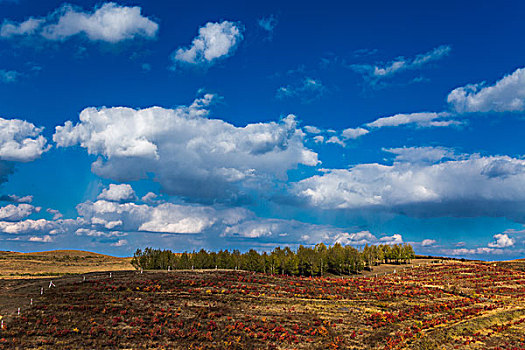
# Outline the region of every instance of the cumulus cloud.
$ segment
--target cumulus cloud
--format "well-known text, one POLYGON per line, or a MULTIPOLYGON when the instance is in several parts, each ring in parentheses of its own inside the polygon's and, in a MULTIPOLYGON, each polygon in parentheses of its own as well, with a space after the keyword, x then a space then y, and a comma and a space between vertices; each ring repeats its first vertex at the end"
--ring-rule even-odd
MULTIPOLYGON (((379 238, 366 231, 355 233, 349 233, 340 228, 335 227, 328 225, 321 225, 302 222, 295 220, 260 218, 255 217, 248 217, 237 224, 227 226, 223 231, 220 237, 239 238, 269 242, 276 244, 294 244, 313 245, 322 242, 330 245, 338 242, 345 245, 352 245, 377 244, 382 243, 379 238)), ((389 240, 395 240, 396 237, 391 236, 389 240)))
POLYGON ((473 249, 462 248, 450 250, 445 250, 444 252, 454 256, 475 255, 496 254, 502 254, 502 251, 498 249, 494 249, 485 247, 480 247, 482 248, 471 248, 473 249))
POLYGON ((244 30, 240 24, 228 21, 224 21, 220 23, 216 22, 209 22, 199 29, 199 35, 193 39, 191 46, 186 48, 179 48, 172 54, 172 58, 175 64, 181 63, 195 65, 212 65, 216 60, 230 56, 235 50, 239 43, 243 38, 242 31, 244 30))
POLYGON ((89 40, 115 43, 137 37, 154 38, 158 30, 158 24, 147 17, 142 16, 140 7, 133 7, 121 6, 112 2, 102 4, 90 12, 85 12, 74 6, 66 4, 44 18, 30 18, 25 21, 18 23, 10 21, 5 21, 0 29, 0 36, 6 38, 31 35, 39 35, 49 40, 61 41, 80 34, 85 35, 89 40))
POLYGON ((432 245, 436 244, 436 240, 430 239, 424 239, 421 243, 422 246, 425 247, 434 246, 432 245))
POLYGON ((23 35, 31 35, 36 33, 37 31, 45 21, 44 19, 39 19, 31 17, 28 19, 20 23, 16 23, 7 21, 4 21, 3 25, 0 28, 0 36, 5 38, 9 38, 14 36, 23 35))
POLYGON ((151 206, 144 204, 111 202, 103 200, 99 200, 95 202, 85 202, 78 205, 76 209, 84 221, 91 223, 94 227, 101 226, 108 228, 107 223, 117 223, 118 231, 136 231, 170 233, 195 234, 203 233, 214 225, 227 225, 235 223, 249 215, 245 209, 239 208, 218 210, 210 206, 200 206, 180 205, 169 203, 163 203, 156 206, 151 206))
POLYGON ((32 195, 22 196, 22 197, 15 195, 0 195, 0 201, 16 203, 31 203, 33 199, 33 197, 32 195))
POLYGON ((63 216, 63 214, 58 210, 50 208, 49 208, 45 210, 47 212, 52 215, 53 215, 53 220, 57 220, 62 218, 63 216))
POLYGON ((36 242, 47 243, 52 242, 55 240, 49 235, 46 235, 42 236, 33 236, 29 238, 29 241, 32 242, 36 242))
POLYGON ((349 67, 356 72, 361 74, 365 80, 372 84, 376 84, 379 80, 399 73, 403 71, 419 69, 427 64, 441 59, 449 55, 452 47, 445 45, 437 47, 430 51, 422 54, 419 54, 412 58, 408 58, 400 57, 383 65, 375 64, 353 64, 349 67))
POLYGON ((491 243, 488 244, 489 247, 494 248, 504 248, 513 246, 515 243, 515 239, 511 238, 506 234, 497 234, 493 236, 495 242, 491 243))
POLYGON ((382 243, 381 244, 395 245, 393 244, 402 244, 403 242, 402 236, 399 234, 393 234, 395 235, 382 237, 378 240, 382 243))
POLYGON ((280 234, 290 235, 290 231, 294 231, 296 225, 303 226, 302 223, 296 222, 291 222, 286 220, 274 219, 268 219, 264 220, 248 220, 226 228, 222 236, 237 236, 249 238, 256 238, 277 236, 280 234))
POLYGON ((249 124, 243 127, 237 127, 221 120, 207 118, 206 106, 211 102, 211 96, 207 95, 188 107, 184 106, 173 109, 155 107, 139 110, 121 107, 109 108, 87 108, 80 113, 80 122, 75 125, 69 121, 63 126, 57 126, 53 139, 59 147, 80 146, 87 149, 88 153, 101 156, 92 166, 92 170, 98 175, 121 182, 125 182, 147 178, 149 173, 155 174, 154 180, 160 183, 163 191, 175 195, 180 195, 195 201, 234 200, 241 198, 246 188, 257 188, 273 181, 286 179, 287 171, 301 164, 314 166, 318 163, 317 154, 304 146, 304 136, 294 116, 290 115, 279 122, 249 124))
POLYGON ((460 160, 447 160, 436 163, 396 161, 391 165, 385 165, 374 163, 357 165, 349 169, 337 169, 327 170, 323 175, 316 175, 293 184, 292 191, 300 200, 304 200, 312 206, 327 209, 373 209, 390 210, 407 214, 431 216, 448 215, 463 216, 480 215, 503 216, 512 215, 517 220, 525 220, 523 206, 525 202, 525 189, 522 184, 525 180, 525 160, 502 156, 483 156, 475 155, 464 155, 460 160), (492 170, 498 164, 497 176, 492 170), (509 165, 502 166, 502 162, 509 165))
POLYGON ((6 161, 27 162, 32 161, 38 158, 50 148, 47 145, 47 141, 41 134, 44 128, 39 128, 29 122, 17 119, 6 119, 0 118, 0 160, 6 161))
POLYGON ((101 194, 96 198, 109 201, 122 202, 127 202, 134 201, 136 198, 135 192, 129 184, 119 184, 121 185, 114 184, 110 184, 108 189, 103 189, 101 194))
POLYGON ((142 201, 147 203, 151 203, 155 201, 158 196, 154 193, 153 192, 149 192, 141 198, 142 201))
POLYGON ((28 220, 16 221, 17 222, 0 221, 0 232, 12 234, 28 234, 41 233, 56 234, 66 232, 72 227, 77 226, 79 223, 75 220, 70 219, 53 221, 42 219, 35 220, 27 219, 28 220))
POLYGON ((6 206, 0 208, 0 220, 13 221, 18 221, 40 211, 42 209, 39 207, 34 207, 33 205, 27 204, 22 203, 17 205, 10 204, 6 206))
POLYGON ((438 113, 432 112, 418 112, 420 113, 398 114, 380 118, 365 125, 371 128, 394 127, 405 125, 413 125, 417 127, 445 127, 462 124, 460 122, 450 119, 445 118, 452 116, 447 112, 442 112, 438 113))
POLYGON ((325 141, 325 137, 321 135, 317 135, 313 137, 314 142, 319 143, 323 143, 325 141))
POLYGON ((120 247, 128 244, 128 241, 124 239, 121 239, 109 245, 116 247, 120 247))
POLYGON ((80 228, 75 231, 75 235, 80 236, 101 237, 114 237, 125 236, 126 234, 119 231, 102 231, 93 229, 85 228, 80 228))
POLYGON ((346 146, 345 142, 340 139, 340 138, 336 136, 332 136, 326 140, 326 143, 337 144, 341 146, 341 147, 345 147, 346 146))
POLYGON ((525 110, 525 68, 519 68, 511 74, 504 77, 491 86, 484 86, 484 83, 478 84, 471 84, 454 89, 447 97, 447 101, 458 113, 477 112, 516 112, 525 110))
POLYGON ((348 128, 343 130, 342 132, 342 136, 346 139, 356 139, 360 137, 369 133, 369 130, 359 127, 357 128, 348 128))
POLYGON ((321 133, 321 131, 318 127, 312 126, 305 126, 304 128, 307 133, 313 134, 317 134, 321 133))
POLYGON ((342 232, 336 236, 335 235, 334 241, 343 245, 352 245, 356 246, 368 244, 370 245, 375 244, 388 244, 386 245, 402 244, 403 242, 402 236, 399 234, 395 234, 391 236, 385 236, 378 238, 367 230, 353 233, 342 232))
POLYGON ((281 87, 277 90, 276 97, 282 99, 293 97, 297 97, 298 98, 305 103, 311 102, 321 97, 327 90, 320 80, 318 80, 308 77, 306 77, 297 83, 281 87))

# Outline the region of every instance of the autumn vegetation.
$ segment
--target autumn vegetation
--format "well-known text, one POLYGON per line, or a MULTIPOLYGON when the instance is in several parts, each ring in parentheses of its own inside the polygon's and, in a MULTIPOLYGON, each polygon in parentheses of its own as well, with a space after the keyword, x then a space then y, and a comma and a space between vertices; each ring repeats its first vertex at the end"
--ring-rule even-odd
MULTIPOLYGON (((194 268, 177 264, 184 255, 149 248, 135 255, 134 263, 138 270, 101 272, 52 278, 31 279, 0 279, 0 314, 3 325, 0 329, 0 349, 287 349, 451 349, 492 349, 525 350, 525 262, 518 261, 494 263, 435 258, 406 260, 389 255, 386 263, 378 248, 365 247, 355 251, 339 245, 324 247, 320 246, 311 249, 300 247, 296 252, 286 248, 267 254, 221 252, 229 269, 215 269, 220 252, 199 252, 185 253, 194 268), (333 252, 358 252, 363 269, 372 268, 374 273, 369 271, 348 275, 344 268, 339 275, 333 252), (302 255, 308 252, 315 257, 322 252, 322 277, 321 261, 313 259, 312 270, 299 270, 302 255), (245 268, 254 261, 263 261, 258 266, 263 272, 249 271, 245 268), (285 274, 289 265, 292 271, 311 271, 309 276, 285 274), (382 268, 391 268, 390 272, 375 274, 382 268), (276 260, 273 275, 271 261, 272 254, 276 260), (178 270, 165 269, 166 262, 178 270), (152 269, 158 263, 161 269, 152 269)), ((340 263, 344 267, 349 263, 342 259, 340 263)))

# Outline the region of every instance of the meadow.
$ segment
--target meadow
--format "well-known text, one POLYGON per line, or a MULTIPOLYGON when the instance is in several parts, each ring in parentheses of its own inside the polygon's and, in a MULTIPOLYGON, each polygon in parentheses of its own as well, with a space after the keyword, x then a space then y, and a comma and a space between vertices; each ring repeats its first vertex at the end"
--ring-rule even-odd
POLYGON ((19 314, 14 310, 4 317, 4 327, 0 332, 0 349, 69 349, 73 348, 174 349, 525 349, 525 274, 522 262, 500 264, 443 260, 435 263, 401 265, 386 275, 311 277, 276 275, 236 270, 127 271, 70 276, 54 281, 55 287, 49 288, 48 279, 36 281, 16 298, 17 303, 24 303, 19 314))

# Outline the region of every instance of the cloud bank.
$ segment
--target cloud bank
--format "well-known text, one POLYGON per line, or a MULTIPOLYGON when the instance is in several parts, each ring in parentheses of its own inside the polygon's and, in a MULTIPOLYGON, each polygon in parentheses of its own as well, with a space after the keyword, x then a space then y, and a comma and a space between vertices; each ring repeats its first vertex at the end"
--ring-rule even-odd
POLYGON ((484 83, 478 84, 471 84, 454 89, 447 97, 447 101, 458 113, 477 112, 516 112, 525 110, 525 68, 519 68, 511 74, 504 77, 491 86, 484 86, 484 83))
POLYGON ((182 196, 193 201, 210 201, 239 200, 249 188, 260 189, 287 178, 287 171, 301 165, 314 166, 318 163, 317 154, 304 146, 304 136, 294 116, 290 115, 278 122, 259 123, 238 127, 218 119, 209 119, 207 107, 212 99, 213 95, 207 95, 188 106, 182 106, 172 110, 156 107, 139 110, 124 107, 106 108, 87 108, 80 113, 80 123, 66 122, 64 126, 57 126, 53 139, 59 148, 78 145, 86 149, 89 154, 100 156, 92 165, 93 172, 100 176, 122 182, 144 179, 154 174, 153 179, 161 184, 162 190, 170 194, 182 196))
POLYGON ((525 220, 525 212, 522 208, 525 201, 525 190, 522 185, 525 180, 525 160, 506 156, 452 155, 448 149, 439 148, 434 150, 427 148, 416 148, 394 149, 388 151, 397 155, 392 165, 384 165, 375 163, 359 164, 349 169, 331 169, 320 175, 316 175, 292 184, 292 191, 300 200, 304 200, 311 206, 323 209, 378 209, 407 214, 431 216, 453 215, 458 216, 509 216, 521 221, 525 220))
POLYGON ((31 17, 25 21, 19 23, 5 20, 0 29, 0 37, 11 38, 22 36, 38 35, 46 39, 54 41, 62 41, 77 35, 83 35, 93 41, 101 41, 115 43, 140 37, 151 39, 155 37, 159 27, 157 23, 146 17, 142 16, 140 7, 129 7, 110 2, 103 4, 90 12, 85 12, 77 7, 66 4, 44 18, 37 18, 31 17))

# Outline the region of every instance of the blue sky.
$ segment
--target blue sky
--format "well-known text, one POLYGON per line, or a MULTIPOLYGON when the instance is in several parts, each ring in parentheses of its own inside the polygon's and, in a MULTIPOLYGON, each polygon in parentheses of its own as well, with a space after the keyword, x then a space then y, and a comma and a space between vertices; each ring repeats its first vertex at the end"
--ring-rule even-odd
POLYGON ((275 246, 340 242, 353 245, 410 242, 418 253, 495 260, 525 256, 525 168, 523 130, 525 123, 525 50, 519 40, 524 31, 522 2, 468 1, 340 3, 270 2, 258 4, 235 1, 194 3, 153 1, 0 1, 0 250, 34 251, 56 249, 83 249, 124 256, 143 246, 182 250, 228 248, 270 250, 275 246))

